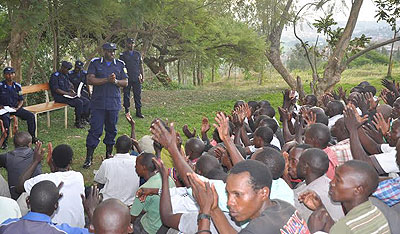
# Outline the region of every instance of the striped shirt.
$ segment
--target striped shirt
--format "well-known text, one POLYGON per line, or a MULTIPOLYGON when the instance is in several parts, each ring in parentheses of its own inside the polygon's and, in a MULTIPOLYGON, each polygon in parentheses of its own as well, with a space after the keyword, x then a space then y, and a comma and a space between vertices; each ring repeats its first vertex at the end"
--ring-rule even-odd
POLYGON ((356 234, 377 233, 375 234, 391 233, 390 230, 389 225, 387 220, 380 210, 369 201, 367 201, 351 209, 345 217, 341 219, 332 226, 329 233, 336 234, 356 234))

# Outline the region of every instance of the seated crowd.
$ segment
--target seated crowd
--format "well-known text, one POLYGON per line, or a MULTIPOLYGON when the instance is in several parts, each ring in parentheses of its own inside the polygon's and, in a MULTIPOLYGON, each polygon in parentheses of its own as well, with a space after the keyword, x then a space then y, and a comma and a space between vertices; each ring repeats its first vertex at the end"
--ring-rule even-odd
POLYGON ((116 155, 103 161, 99 169, 95 171, 94 186, 85 187, 82 174, 70 168, 74 154, 70 145, 60 144, 53 149, 50 142, 47 147, 47 162, 52 173, 42 173, 41 162, 45 154, 40 141, 32 148, 32 135, 21 131, 14 135, 14 150, 0 155, 0 167, 7 169, 8 181, 0 176, 0 233, 217 233, 363 233, 400 233, 400 152, 400 101, 400 92, 396 83, 383 80, 384 90, 376 98, 376 88, 365 81, 353 88, 348 96, 342 88, 326 94, 319 101, 314 94, 299 98, 296 91, 284 90, 282 106, 277 108, 280 122, 275 118, 276 111, 267 100, 259 101, 237 101, 230 113, 217 112, 211 140, 208 134, 212 126, 209 120, 203 116, 200 135, 185 124, 182 130, 187 140, 181 138, 173 123, 169 124, 158 118, 151 123, 149 135, 136 140, 135 123, 128 112, 125 117, 131 126, 131 136, 123 135, 118 137, 115 146, 116 155))

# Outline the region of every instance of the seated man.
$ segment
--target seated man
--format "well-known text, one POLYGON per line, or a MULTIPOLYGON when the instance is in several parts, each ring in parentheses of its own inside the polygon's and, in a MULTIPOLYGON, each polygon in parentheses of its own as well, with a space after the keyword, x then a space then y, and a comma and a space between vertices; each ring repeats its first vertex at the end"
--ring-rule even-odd
POLYGON ((136 192, 139 187, 139 177, 133 169, 136 165, 137 157, 129 155, 129 152, 132 146, 132 141, 126 134, 118 138, 115 146, 117 154, 114 157, 104 160, 101 165, 94 178, 94 181, 104 185, 100 192, 103 194, 103 199, 106 200, 110 198, 114 198, 118 199, 126 205, 128 206, 132 205, 136 192))
POLYGON ((33 186, 38 183, 44 180, 49 180, 58 185, 63 181, 63 185, 60 190, 63 195, 59 200, 59 207, 52 217, 52 221, 56 223, 66 223, 75 227, 84 227, 85 223, 84 212, 84 208, 82 204, 81 194, 84 194, 84 181, 82 173, 70 170, 73 156, 72 148, 68 145, 62 144, 55 147, 50 157, 49 165, 52 172, 39 175, 30 179, 31 176, 34 170, 40 162, 43 156, 43 153, 41 149, 41 142, 35 150, 34 158, 32 163, 21 177, 17 190, 20 192, 26 191, 29 195, 33 186))
POLYGON ((36 127, 34 114, 26 110, 22 107, 24 102, 22 92, 21 85, 13 81, 15 76, 15 72, 14 68, 10 67, 6 67, 3 71, 3 73, 5 80, 0 83, 0 111, 7 106, 16 111, 13 112, 8 112, 0 115, 0 119, 2 120, 5 130, 7 134, 5 139, 2 145, 1 144, 1 149, 6 149, 8 144, 7 143, 7 138, 9 134, 10 122, 10 115, 14 115, 22 119, 27 121, 28 131, 32 138, 32 142, 35 143, 37 139, 35 137, 35 133, 36 127))
POLYGON ((59 190, 53 182, 45 180, 33 185, 30 196, 27 198, 27 202, 31 209, 31 211, 20 219, 8 219, 0 225, 0 233, 8 234, 21 233, 41 234, 44 233, 89 233, 87 229, 74 227, 67 224, 53 223, 51 217, 58 208, 58 201, 62 196, 59 190))
MULTIPOLYGON (((160 201, 160 196, 148 196, 143 203, 141 202, 138 197, 135 197, 130 212, 132 221, 134 224, 134 233, 156 233, 161 226, 162 225, 159 211, 160 201), (145 212, 142 216, 138 216, 143 213, 141 212, 145 212)), ((137 174, 142 177, 147 181, 139 188, 160 188, 162 187, 160 174, 158 173, 154 164, 152 160, 156 156, 154 154, 146 153, 142 153, 137 157, 135 169, 137 174)), ((173 181, 169 176, 169 187, 176 187, 173 181)))
POLYGON ((75 127, 79 128, 83 128, 84 122, 82 121, 90 115, 89 108, 89 100, 82 96, 79 97, 75 92, 72 85, 68 79, 68 72, 72 67, 72 63, 65 61, 63 61, 59 70, 51 75, 49 83, 52 95, 55 101, 61 103, 65 103, 75 108, 75 127))
POLYGON ((78 60, 75 63, 75 65, 74 70, 69 71, 68 76, 69 81, 73 84, 75 93, 78 93, 78 90, 80 83, 84 83, 83 84, 81 91, 81 96, 86 97, 84 98, 90 99, 90 93, 89 89, 87 85, 87 81, 86 77, 87 75, 87 71, 85 70, 83 70, 84 63, 78 60))
MULTIPOLYGON (((34 153, 33 149, 31 149, 31 145, 32 139, 30 135, 26 132, 19 131, 15 134, 14 139, 14 144, 15 148, 14 150, 0 155, 0 167, 6 168, 8 176, 8 183, 12 200, 17 200, 20 195, 16 190, 19 182, 19 178, 25 171, 32 162, 34 153)), ((40 162, 35 169, 32 175, 33 177, 38 175, 42 173, 40 162)))

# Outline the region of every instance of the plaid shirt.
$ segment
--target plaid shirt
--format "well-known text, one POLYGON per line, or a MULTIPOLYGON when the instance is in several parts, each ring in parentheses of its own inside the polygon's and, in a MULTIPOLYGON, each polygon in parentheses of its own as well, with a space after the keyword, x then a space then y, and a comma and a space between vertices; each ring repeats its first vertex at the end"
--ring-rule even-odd
POLYGON ((353 160, 353 158, 351 152, 350 143, 350 139, 348 138, 346 139, 341 141, 336 144, 336 145, 328 147, 336 153, 337 158, 339 165, 341 165, 345 163, 346 161, 353 160))
POLYGON ((399 177, 391 179, 380 182, 376 190, 372 195, 379 199, 389 206, 391 207, 392 206, 400 202, 400 177, 399 177))

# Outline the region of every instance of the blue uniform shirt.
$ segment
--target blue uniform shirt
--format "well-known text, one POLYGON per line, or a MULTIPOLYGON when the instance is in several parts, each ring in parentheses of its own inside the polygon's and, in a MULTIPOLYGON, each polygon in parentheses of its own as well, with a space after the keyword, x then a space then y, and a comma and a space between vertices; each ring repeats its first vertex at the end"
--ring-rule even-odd
POLYGON ((63 95, 57 93, 56 90, 56 89, 60 89, 64 91, 68 92, 71 90, 73 90, 72 84, 70 82, 68 78, 68 75, 65 75, 60 72, 56 72, 51 75, 49 85, 51 90, 52 96, 53 96, 55 100, 61 97, 63 97, 63 95))
POLYGON ((45 214, 34 212, 28 212, 26 215, 19 219, 8 219, 0 225, 0 233, 20 233, 41 234, 45 233, 54 234, 58 233, 63 234, 67 233, 70 234, 89 234, 88 230, 84 228, 71 227, 67 224, 61 224, 57 225, 51 222, 51 218, 45 214))
POLYGON ((0 83, 0 105, 4 106, 17 107, 19 101, 23 100, 21 85, 19 83, 13 82, 11 86, 8 86, 5 80, 1 82, 0 83))
POLYGON ((141 54, 137 51, 133 50, 135 51, 126 51, 120 54, 120 59, 125 62, 127 70, 128 70, 128 75, 130 80, 138 82, 139 81, 138 78, 140 74, 142 62, 142 58, 141 54))
MULTIPOLYGON (((112 83, 107 83, 102 85, 93 86, 93 92, 91 98, 91 108, 93 109, 116 110, 120 110, 121 106, 121 101, 120 88, 116 85, 112 83)), ((128 76, 125 72, 125 64, 122 60, 115 59, 108 64, 103 58, 94 58, 91 62, 88 69, 88 74, 94 74, 95 78, 100 79, 106 78, 113 73, 116 75, 116 79, 119 80, 127 79, 128 76)))
POLYGON ((85 84, 87 84, 86 81, 87 72, 88 71, 82 70, 78 72, 73 71, 75 70, 71 70, 68 75, 69 81, 73 84, 74 88, 75 92, 76 91, 81 81, 82 82, 85 84))

